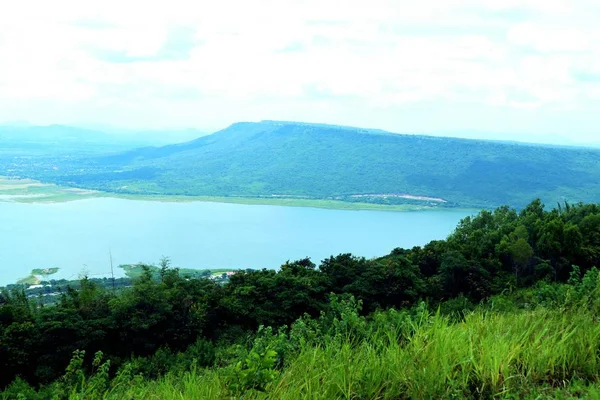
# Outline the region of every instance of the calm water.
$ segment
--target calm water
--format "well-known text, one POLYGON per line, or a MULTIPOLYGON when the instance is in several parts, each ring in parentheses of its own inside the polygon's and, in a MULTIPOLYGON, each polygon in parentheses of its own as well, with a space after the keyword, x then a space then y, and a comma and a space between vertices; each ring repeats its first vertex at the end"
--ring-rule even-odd
MULTIPOLYGON (((309 256, 317 263, 328 256, 346 252, 367 257, 384 255, 396 247, 410 247, 424 244, 433 239, 444 239, 462 218, 470 213, 466 211, 385 212, 373 211, 347 211, 271 206, 256 206, 201 202, 187 203, 168 203, 111 199, 91 199, 59 204, 34 204, 0 203, 0 285, 14 282, 27 275, 35 268, 60 267, 61 271, 52 278, 77 278, 84 270, 91 276, 108 276, 110 272, 109 249, 113 254, 114 265, 139 262, 156 263, 162 255, 170 257, 175 266, 194 268, 276 268, 287 260, 293 260, 309 256)), ((116 276, 122 276, 122 269, 115 268, 116 276)))

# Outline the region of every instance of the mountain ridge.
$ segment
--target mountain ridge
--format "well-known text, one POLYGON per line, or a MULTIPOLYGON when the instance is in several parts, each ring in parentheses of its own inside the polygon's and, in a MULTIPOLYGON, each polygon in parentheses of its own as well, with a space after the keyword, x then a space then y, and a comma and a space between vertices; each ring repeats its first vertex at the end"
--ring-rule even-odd
POLYGON ((75 160, 57 164, 57 170, 34 171, 32 177, 65 185, 118 193, 156 195, 221 196, 253 197, 282 196, 349 201, 359 201, 352 195, 373 194, 367 201, 385 204, 393 204, 423 201, 398 197, 381 196, 385 194, 407 194, 420 198, 440 198, 446 200, 445 207, 494 207, 503 203, 520 208, 536 197, 550 203, 566 201, 596 201, 600 195, 600 151, 596 149, 543 146, 420 135, 399 134, 383 131, 330 125, 267 120, 262 122, 239 122, 215 133, 182 143, 159 147, 146 147, 114 154, 75 160))

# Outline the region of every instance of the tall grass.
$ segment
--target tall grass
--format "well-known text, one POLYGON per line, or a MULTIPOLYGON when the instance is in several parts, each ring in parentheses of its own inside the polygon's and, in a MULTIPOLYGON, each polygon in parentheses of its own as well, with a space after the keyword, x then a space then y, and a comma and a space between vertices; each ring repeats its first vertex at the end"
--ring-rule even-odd
POLYGON ((512 394, 525 395, 542 387, 562 387, 578 379, 596 383, 599 370, 597 349, 599 344, 600 326, 592 315, 581 313, 565 315, 555 311, 535 311, 512 314, 476 313, 468 315, 464 322, 455 324, 440 316, 435 316, 417 328, 404 345, 397 342, 381 346, 365 341, 353 348, 346 343, 333 343, 324 347, 305 348, 289 366, 278 383, 272 388, 268 398, 297 399, 303 398, 352 399, 385 399, 482 398, 505 397, 512 394))
POLYGON ((593 313, 585 309, 568 311, 539 309, 533 311, 503 312, 477 311, 466 315, 463 321, 455 323, 440 315, 422 314, 415 318, 407 318, 405 314, 393 311, 380 313, 371 320, 363 334, 327 335, 324 340, 300 341, 299 350, 287 358, 279 377, 267 384, 264 392, 249 390, 240 395, 230 392, 227 379, 232 368, 198 369, 176 375, 170 374, 154 381, 123 379, 96 396, 73 392, 69 399, 105 398, 110 399, 228 399, 232 398, 255 399, 390 399, 491 399, 600 398, 600 390, 597 384, 600 371, 600 324, 593 313))

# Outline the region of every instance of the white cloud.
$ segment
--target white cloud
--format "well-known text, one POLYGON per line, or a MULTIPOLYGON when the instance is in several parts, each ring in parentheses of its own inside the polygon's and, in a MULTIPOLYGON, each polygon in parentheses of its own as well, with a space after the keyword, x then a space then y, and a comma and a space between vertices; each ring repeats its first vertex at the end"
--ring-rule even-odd
MULTIPOLYGON (((515 113, 529 112, 542 118, 551 115, 567 126, 573 110, 588 116, 589 125, 579 134, 582 140, 591 138, 600 106, 600 22, 600 6, 592 0, 425 0, 409 4, 392 0, 301 0, 283 0, 198 2, 193 0, 155 1, 125 0, 82 1, 70 0, 25 0, 0 6, 0 120, 26 119, 36 123, 107 123, 131 126, 196 126, 202 128, 217 128, 239 119, 288 118, 352 124, 371 123, 377 114, 376 126, 398 131, 420 127, 422 131, 435 130, 446 120, 450 131, 468 127, 475 107, 490 120, 478 118, 479 129, 518 130, 515 113), (444 118, 436 122, 416 111, 413 117, 404 111, 424 107, 435 110, 444 118), (186 27, 182 37, 173 34, 186 27)), ((549 126, 540 122, 538 126, 528 124, 528 129, 541 131, 549 126)))

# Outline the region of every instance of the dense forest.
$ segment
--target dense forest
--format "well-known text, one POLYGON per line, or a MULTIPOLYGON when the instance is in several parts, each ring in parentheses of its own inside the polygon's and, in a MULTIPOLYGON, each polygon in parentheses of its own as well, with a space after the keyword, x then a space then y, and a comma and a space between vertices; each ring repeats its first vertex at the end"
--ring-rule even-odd
POLYGON ((348 254, 335 255, 316 264, 308 259, 285 263, 279 270, 238 271, 226 284, 206 279, 187 279, 165 262, 157 275, 148 269, 129 287, 103 287, 86 278, 64 291, 54 305, 45 305, 16 288, 0 295, 0 386, 2 399, 230 399, 292 399, 571 398, 600 396, 600 326, 597 322, 600 302, 600 205, 563 203, 548 211, 538 199, 519 211, 505 206, 464 219, 447 239, 410 249, 397 249, 380 258, 367 259, 348 254))
POLYGON ((440 207, 460 207, 493 208, 505 204, 522 209, 535 196, 550 204, 561 202, 595 202, 600 194, 600 149, 562 147, 398 134, 365 129, 291 122, 264 121, 259 123, 237 123, 221 131, 188 142, 160 147, 147 147, 121 152, 115 149, 91 156, 81 149, 59 156, 43 157, 37 154, 34 162, 27 154, 0 155, 0 175, 31 178, 51 183, 123 194, 246 197, 280 197, 388 204, 416 204, 440 207), (416 196, 420 199, 402 197, 398 195, 416 196))

